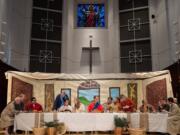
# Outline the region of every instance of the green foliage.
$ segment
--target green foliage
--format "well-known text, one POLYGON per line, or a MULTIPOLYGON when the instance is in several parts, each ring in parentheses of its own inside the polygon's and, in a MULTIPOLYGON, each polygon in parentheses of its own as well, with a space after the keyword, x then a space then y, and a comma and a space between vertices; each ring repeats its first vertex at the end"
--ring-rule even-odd
POLYGON ((58 120, 54 120, 56 121, 44 122, 44 126, 49 127, 58 127, 59 125, 58 120))
POLYGON ((127 127, 128 126, 128 122, 126 118, 121 118, 116 115, 115 114, 114 121, 115 127, 127 127))
POLYGON ((90 102, 87 98, 83 97, 79 97, 80 102, 85 105, 86 105, 86 106, 90 104, 90 102))

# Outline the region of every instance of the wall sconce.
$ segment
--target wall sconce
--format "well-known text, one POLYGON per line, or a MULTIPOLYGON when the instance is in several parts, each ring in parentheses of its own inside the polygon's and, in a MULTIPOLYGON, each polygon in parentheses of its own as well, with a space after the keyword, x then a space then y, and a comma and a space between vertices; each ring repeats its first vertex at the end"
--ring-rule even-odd
POLYGON ((156 16, 157 15, 153 14, 152 13, 151 18, 153 21, 153 23, 157 23, 156 16))
POLYGON ((153 13, 151 16, 152 19, 155 19, 155 15, 153 13))

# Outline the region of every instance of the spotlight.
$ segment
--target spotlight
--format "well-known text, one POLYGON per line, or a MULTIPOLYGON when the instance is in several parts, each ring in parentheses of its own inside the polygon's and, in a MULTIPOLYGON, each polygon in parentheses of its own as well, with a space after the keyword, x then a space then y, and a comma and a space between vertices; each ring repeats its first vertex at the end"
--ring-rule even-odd
POLYGON ((152 19, 155 19, 155 15, 153 13, 151 16, 152 19))

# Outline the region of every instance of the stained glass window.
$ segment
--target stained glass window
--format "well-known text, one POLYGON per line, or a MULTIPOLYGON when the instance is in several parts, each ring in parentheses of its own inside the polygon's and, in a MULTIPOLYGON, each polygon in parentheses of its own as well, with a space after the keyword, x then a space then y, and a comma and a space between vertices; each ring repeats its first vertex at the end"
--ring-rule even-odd
POLYGON ((78 4, 77 9, 77 27, 105 27, 105 8, 104 4, 78 4))

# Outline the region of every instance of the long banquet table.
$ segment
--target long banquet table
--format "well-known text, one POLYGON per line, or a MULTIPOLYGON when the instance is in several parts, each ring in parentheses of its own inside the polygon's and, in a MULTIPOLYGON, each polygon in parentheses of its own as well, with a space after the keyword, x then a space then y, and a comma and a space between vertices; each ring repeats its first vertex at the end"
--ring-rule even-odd
MULTIPOLYGON (((14 128, 15 132, 17 130, 32 131, 33 128, 38 126, 42 121, 44 122, 48 122, 52 121, 56 119, 60 122, 64 122, 67 127, 67 130, 70 131, 74 132, 79 131, 79 132, 84 131, 109 131, 114 130, 114 116, 117 115, 120 117, 124 117, 129 119, 130 120, 130 124, 132 128, 139 128, 145 123, 142 123, 142 113, 133 113, 129 114, 125 113, 21 113, 17 115, 16 114, 14 124, 14 128)), ((168 116, 167 114, 157 113, 149 113, 147 114, 148 118, 146 121, 147 127, 147 131, 152 132, 161 132, 166 133, 167 131, 167 120, 168 116)))

